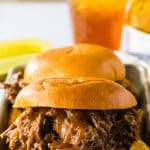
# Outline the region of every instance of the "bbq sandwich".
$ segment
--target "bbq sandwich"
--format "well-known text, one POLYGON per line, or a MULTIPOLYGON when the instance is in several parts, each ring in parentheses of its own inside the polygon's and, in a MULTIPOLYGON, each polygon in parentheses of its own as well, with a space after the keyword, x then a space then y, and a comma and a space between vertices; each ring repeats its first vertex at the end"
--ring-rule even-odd
POLYGON ((14 104, 14 108, 21 108, 25 110, 6 131, 0 135, 0 139, 4 142, 6 142, 10 150, 82 150, 128 150, 131 145, 135 140, 142 139, 142 131, 141 127, 142 123, 142 110, 136 108, 137 102, 134 96, 122 86, 115 82, 109 80, 92 78, 88 79, 84 78, 82 79, 64 78, 66 79, 58 78, 50 78, 35 82, 34 82, 22 89, 18 95, 14 104))

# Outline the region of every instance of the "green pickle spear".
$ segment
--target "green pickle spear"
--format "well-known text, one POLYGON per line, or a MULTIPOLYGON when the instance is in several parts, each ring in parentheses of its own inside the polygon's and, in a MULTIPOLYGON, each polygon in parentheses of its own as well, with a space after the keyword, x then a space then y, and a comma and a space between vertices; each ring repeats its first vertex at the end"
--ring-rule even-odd
POLYGON ((33 38, 27 38, 29 39, 24 39, 8 41, 0 42, 0 81, 2 81, 7 73, 9 69, 13 68, 17 66, 26 64, 34 56, 39 53, 50 49, 50 45, 46 42, 39 39, 33 38))
POLYGON ((5 41, 0 42, 0 59, 12 57, 17 56, 28 54, 32 54, 41 52, 49 49, 50 48, 50 44, 49 46, 48 42, 35 38, 29 38, 27 39, 21 39, 17 40, 5 41))

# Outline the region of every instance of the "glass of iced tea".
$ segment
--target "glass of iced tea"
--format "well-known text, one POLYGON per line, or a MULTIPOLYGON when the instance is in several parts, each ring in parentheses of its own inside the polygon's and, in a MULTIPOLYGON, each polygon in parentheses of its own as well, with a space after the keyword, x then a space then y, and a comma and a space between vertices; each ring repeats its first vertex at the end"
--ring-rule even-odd
POLYGON ((125 13, 126 4, 127 0, 69 0, 72 18, 72 22, 74 33, 74 37, 75 43, 91 43, 98 44, 114 49, 119 49, 120 47, 121 36, 125 13))

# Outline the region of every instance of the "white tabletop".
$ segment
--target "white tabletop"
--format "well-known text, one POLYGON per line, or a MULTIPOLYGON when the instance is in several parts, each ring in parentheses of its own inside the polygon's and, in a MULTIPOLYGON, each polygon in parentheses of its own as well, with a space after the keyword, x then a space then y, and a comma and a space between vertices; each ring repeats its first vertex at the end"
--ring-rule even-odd
POLYGON ((0 6, 0 40, 19 38, 30 37, 38 37, 45 40, 49 41, 54 47, 58 47, 67 45, 71 45, 73 42, 71 32, 70 18, 69 13, 69 9, 67 3, 63 2, 57 2, 33 3, 29 2, 31 3, 1 3, 0 6))

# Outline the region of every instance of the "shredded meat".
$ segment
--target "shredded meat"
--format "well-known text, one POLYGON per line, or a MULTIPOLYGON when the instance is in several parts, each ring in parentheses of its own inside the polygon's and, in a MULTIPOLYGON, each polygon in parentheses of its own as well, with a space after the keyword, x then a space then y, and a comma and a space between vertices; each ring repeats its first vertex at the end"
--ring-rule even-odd
POLYGON ((138 126, 137 117, 138 119, 138 109, 134 108, 123 110, 100 111, 88 110, 69 110, 49 108, 30 108, 25 111, 4 133, 0 135, 0 138, 8 144, 10 150, 57 150, 79 150, 124 150, 128 150, 131 144, 134 141, 139 138, 137 134, 138 126))
POLYGON ((24 72, 23 70, 19 70, 19 71, 13 74, 9 80, 9 82, 0 83, 0 88, 5 88, 6 90, 6 101, 7 99, 9 103, 14 104, 15 99, 19 91, 25 86, 27 85, 23 82, 23 72, 24 72))

